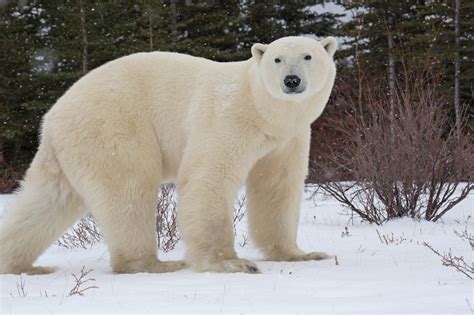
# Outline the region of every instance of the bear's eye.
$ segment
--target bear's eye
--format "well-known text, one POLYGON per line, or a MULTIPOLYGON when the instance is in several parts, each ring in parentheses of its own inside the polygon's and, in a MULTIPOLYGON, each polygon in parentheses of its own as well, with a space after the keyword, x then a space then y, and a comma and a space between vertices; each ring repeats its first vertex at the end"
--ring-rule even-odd
POLYGON ((276 58, 274 59, 275 63, 279 63, 282 61, 278 58, 276 58))
POLYGON ((311 60, 312 58, 312 56, 311 55, 307 55, 303 58, 306 60, 311 60))

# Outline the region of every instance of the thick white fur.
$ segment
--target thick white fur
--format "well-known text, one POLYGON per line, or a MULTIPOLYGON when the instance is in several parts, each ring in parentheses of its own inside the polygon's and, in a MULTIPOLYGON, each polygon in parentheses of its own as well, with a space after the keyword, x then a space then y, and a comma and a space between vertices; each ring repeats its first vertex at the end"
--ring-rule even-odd
POLYGON ((68 227, 89 209, 100 224, 110 251, 112 268, 116 272, 166 272, 184 268, 184 262, 162 262, 158 260, 155 229, 155 205, 161 183, 176 182, 179 196, 178 224, 187 248, 187 263, 196 271, 235 272, 259 272, 254 263, 236 257, 232 227, 233 202, 240 187, 246 182, 250 227, 253 238, 268 259, 294 261, 328 258, 324 253, 304 253, 297 246, 296 239, 300 202, 307 169, 311 124, 322 112, 329 97, 335 78, 335 68, 332 58, 336 46, 334 38, 319 41, 300 37, 287 37, 267 45, 255 44, 252 50, 253 58, 243 62, 220 63, 180 54, 159 52, 134 54, 108 63, 84 76, 67 91, 44 117, 40 146, 17 195, 0 227, 0 273, 48 273, 55 269, 44 267, 33 267, 33 262, 68 227), (298 74, 305 85, 305 91, 298 94, 285 94, 280 83, 287 74, 298 74), (307 55, 313 56, 310 61, 302 59, 307 55), (278 64, 273 60, 278 57, 283 61, 278 64))

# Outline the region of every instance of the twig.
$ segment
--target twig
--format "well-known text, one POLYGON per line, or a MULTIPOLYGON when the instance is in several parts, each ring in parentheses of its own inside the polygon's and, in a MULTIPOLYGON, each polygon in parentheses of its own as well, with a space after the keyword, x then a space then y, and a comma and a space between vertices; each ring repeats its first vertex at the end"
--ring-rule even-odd
POLYGON ((74 286, 70 291, 69 296, 76 295, 78 295, 83 296, 85 291, 90 289, 97 288, 99 286, 91 285, 84 288, 80 287, 88 282, 93 282, 97 281, 93 278, 85 278, 94 270, 92 269, 86 270, 85 266, 83 266, 81 270, 81 274, 78 276, 72 273, 71 275, 74 277, 75 281, 76 282, 74 286))
POLYGON ((441 254, 428 243, 424 242, 423 245, 430 249, 434 253, 441 258, 442 264, 445 266, 454 268, 465 275, 470 279, 474 279, 474 267, 465 262, 464 257, 453 256, 451 252, 441 254))
POLYGON ((26 286, 26 282, 20 275, 18 282, 16 284, 17 291, 19 296, 22 297, 26 297, 27 295, 26 286))
POLYGON ((455 235, 456 235, 462 239, 468 242, 469 242, 470 245, 472 250, 474 250, 474 235, 469 233, 467 230, 467 228, 465 228, 465 229, 462 233, 456 230, 454 230, 455 235))

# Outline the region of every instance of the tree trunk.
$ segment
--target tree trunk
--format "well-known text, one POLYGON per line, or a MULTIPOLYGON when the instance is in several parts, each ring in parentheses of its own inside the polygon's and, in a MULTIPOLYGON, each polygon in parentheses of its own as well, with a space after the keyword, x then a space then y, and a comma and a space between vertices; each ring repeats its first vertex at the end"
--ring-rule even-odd
POLYGON ((362 112, 363 114, 363 106, 362 102, 363 88, 364 73, 361 66, 360 61, 360 56, 361 54, 359 49, 359 45, 361 38, 361 34, 362 26, 364 22, 364 18, 362 14, 361 16, 358 16, 354 19, 359 22, 358 23, 356 28, 357 30, 355 44, 355 62, 357 70, 357 74, 358 78, 357 77, 358 85, 358 100, 357 105, 358 103, 359 115, 360 113, 362 118, 363 117, 362 112))
POLYGON ((0 145, 0 165, 2 165, 6 162, 4 156, 3 144, 1 142, 0 145))
POLYGON ((149 8, 148 13, 149 31, 149 51, 153 51, 153 25, 152 14, 152 10, 153 9, 149 8))
POLYGON ((82 37, 82 70, 83 74, 87 73, 88 67, 88 41, 86 27, 86 23, 84 5, 83 0, 79 0, 80 14, 80 25, 82 37))
POLYGON ((171 6, 170 4, 171 10, 171 15, 172 39, 172 43, 175 44, 176 44, 177 40, 177 17, 176 0, 171 0, 171 6))
POLYGON ((395 115, 394 111, 395 111, 395 70, 395 61, 393 56, 394 44, 393 36, 392 31, 393 21, 393 17, 389 16, 387 20, 387 28, 388 50, 388 78, 389 94, 390 116, 391 132, 393 137, 393 127, 395 115))
POLYGON ((461 130, 460 93, 460 60, 459 56, 460 42, 460 35, 459 18, 460 4, 460 0, 455 0, 455 15, 454 19, 455 35, 455 58, 454 63, 455 67, 454 86, 454 96, 455 116, 456 130, 459 137, 459 133, 461 130))

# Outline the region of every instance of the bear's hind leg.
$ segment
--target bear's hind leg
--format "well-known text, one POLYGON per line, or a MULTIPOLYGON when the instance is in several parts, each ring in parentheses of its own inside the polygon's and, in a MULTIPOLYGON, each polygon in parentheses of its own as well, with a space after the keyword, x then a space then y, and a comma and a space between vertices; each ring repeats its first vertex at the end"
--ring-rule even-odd
POLYGON ((129 273, 148 272, 155 273, 175 271, 184 268, 183 262, 160 262, 157 256, 156 221, 156 204, 160 187, 162 172, 161 152, 156 132, 147 117, 148 112, 135 113, 130 104, 129 108, 118 116, 113 115, 105 122, 92 120, 83 131, 83 141, 77 143, 73 151, 61 150, 62 158, 73 163, 69 170, 71 181, 78 192, 84 199, 85 204, 97 221, 109 250, 112 269, 117 273, 129 273))
MULTIPOLYGON (((163 262, 158 259, 157 254, 156 223, 155 215, 156 213, 156 198, 158 194, 158 188, 152 189, 140 185, 133 189, 133 185, 116 194, 109 191, 101 193, 102 197, 107 196, 104 200, 90 205, 93 214, 97 220, 102 231, 109 249, 112 268, 115 273, 135 273, 144 272, 155 273, 172 272, 185 268, 185 263, 180 261, 173 261, 163 262)), ((131 181, 129 178, 126 182, 130 185, 131 181)))
POLYGON ((47 274, 56 271, 53 267, 32 266, 33 262, 70 226, 85 213, 82 202, 68 182, 51 152, 46 152, 42 147, 33 161, 20 190, 11 204, 7 206, 7 212, 2 220, 0 228, 0 274, 19 274, 23 273, 32 274, 47 274))

